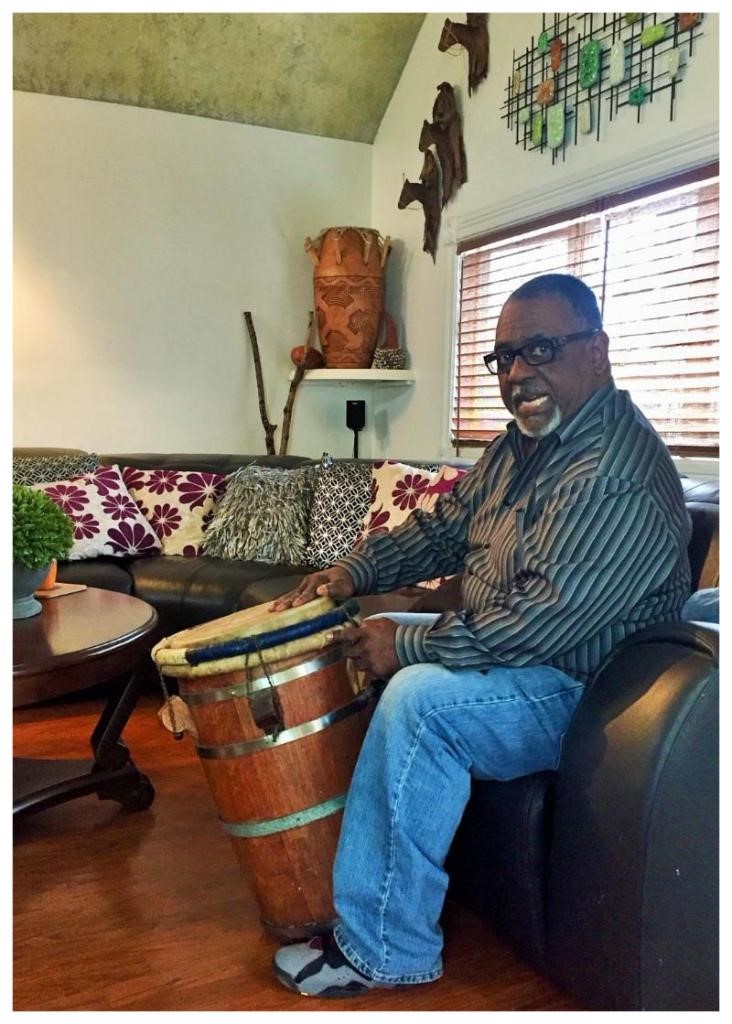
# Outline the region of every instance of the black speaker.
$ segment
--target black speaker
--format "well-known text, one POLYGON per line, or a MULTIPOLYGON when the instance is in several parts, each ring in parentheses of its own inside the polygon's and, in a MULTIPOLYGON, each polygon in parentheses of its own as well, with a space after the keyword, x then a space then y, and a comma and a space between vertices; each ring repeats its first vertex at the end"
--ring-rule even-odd
POLYGON ((358 435, 360 430, 363 429, 365 422, 365 400, 347 400, 346 405, 346 419, 347 427, 353 431, 354 435, 353 457, 358 459, 358 435))
POLYGON ((365 426, 365 401, 361 400, 347 400, 346 405, 346 423, 348 428, 355 431, 360 431, 365 426))

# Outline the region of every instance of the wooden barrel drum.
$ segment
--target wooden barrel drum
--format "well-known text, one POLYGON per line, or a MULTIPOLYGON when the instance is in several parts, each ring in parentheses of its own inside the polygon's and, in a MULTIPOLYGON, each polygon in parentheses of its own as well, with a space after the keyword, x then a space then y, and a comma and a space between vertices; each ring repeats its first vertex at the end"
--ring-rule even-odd
POLYGON ((370 368, 377 342, 384 308, 384 273, 389 250, 389 238, 384 238, 373 228, 335 227, 325 230, 314 242, 308 237, 304 246, 314 262, 314 297, 319 334, 326 368, 370 368))
POLYGON ((160 641, 152 655, 162 673, 176 678, 197 732, 197 751, 225 829, 230 835, 239 864, 256 897, 263 927, 284 941, 304 938, 332 927, 335 915, 332 899, 332 868, 346 794, 373 707, 371 688, 360 689, 354 673, 349 672, 342 645, 328 641, 328 634, 357 611, 354 601, 338 609, 328 597, 279 613, 270 613, 265 604, 186 630, 160 641))

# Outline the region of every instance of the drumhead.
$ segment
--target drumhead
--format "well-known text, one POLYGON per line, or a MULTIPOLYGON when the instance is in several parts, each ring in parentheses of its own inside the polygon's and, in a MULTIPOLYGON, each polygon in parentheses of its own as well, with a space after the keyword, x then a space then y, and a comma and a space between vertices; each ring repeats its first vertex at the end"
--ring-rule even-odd
POLYGON ((271 632, 280 628, 315 618, 336 607, 335 601, 328 597, 320 597, 302 605, 277 612, 269 611, 271 601, 227 615, 173 634, 156 645, 157 648, 182 649, 190 650, 237 638, 241 638, 271 632))

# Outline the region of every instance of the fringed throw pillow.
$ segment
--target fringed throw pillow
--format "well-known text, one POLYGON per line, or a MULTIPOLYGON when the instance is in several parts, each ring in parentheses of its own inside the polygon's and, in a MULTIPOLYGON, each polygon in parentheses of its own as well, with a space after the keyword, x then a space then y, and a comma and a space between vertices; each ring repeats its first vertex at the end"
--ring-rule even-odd
POLYGON ((226 490, 204 534, 203 553, 218 557, 279 564, 305 565, 310 510, 319 466, 309 466, 296 469, 284 469, 252 465, 236 471, 227 478, 226 490))

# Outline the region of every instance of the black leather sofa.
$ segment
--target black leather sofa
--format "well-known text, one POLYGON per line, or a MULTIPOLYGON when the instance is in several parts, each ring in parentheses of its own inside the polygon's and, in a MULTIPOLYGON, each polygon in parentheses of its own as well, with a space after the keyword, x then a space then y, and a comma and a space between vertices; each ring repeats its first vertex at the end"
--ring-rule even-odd
MULTIPOLYGON (((312 567, 305 565, 286 565, 218 558, 207 555, 192 557, 158 554, 132 557, 104 557, 60 563, 57 580, 69 583, 79 583, 135 595, 155 606, 159 617, 157 638, 226 615, 234 611, 267 602, 295 586, 312 567)), ((178 453, 104 453, 99 455, 100 463, 146 469, 174 469, 227 474, 243 466, 252 465, 291 468, 316 462, 309 458, 293 456, 178 453)), ((13 455, 17 458, 57 455, 86 454, 78 449, 44 448, 15 448, 13 455)), ((392 598, 397 610, 404 610, 421 590, 405 588, 392 598)), ((384 598, 368 599, 362 602, 365 613, 381 608, 384 598)), ((466 460, 449 460, 451 465, 470 466, 466 460)), ((404 459, 411 465, 424 465, 418 461, 404 459)))
MULTIPOLYGON (((718 627, 677 622, 641 632, 616 650, 589 686, 564 741, 559 769, 507 782, 476 782, 448 859, 452 897, 484 915, 524 959, 574 995, 581 1007, 606 1010, 715 1010, 718 1003, 718 627)), ((126 560, 99 559, 62 565, 59 578, 137 594, 156 606, 161 617, 161 635, 270 599, 292 586, 308 568, 160 555, 126 560)), ((719 485, 684 479, 684 488, 694 527, 690 548, 694 589, 719 585, 719 485)), ((142 468, 163 467, 228 472, 250 462, 293 466, 308 460, 259 456, 120 454, 102 456, 102 460, 142 468)), ((363 610, 454 607, 460 579, 415 600, 414 591, 362 600, 363 610)), ((24 450, 28 454, 52 453, 53 449, 24 450)))

